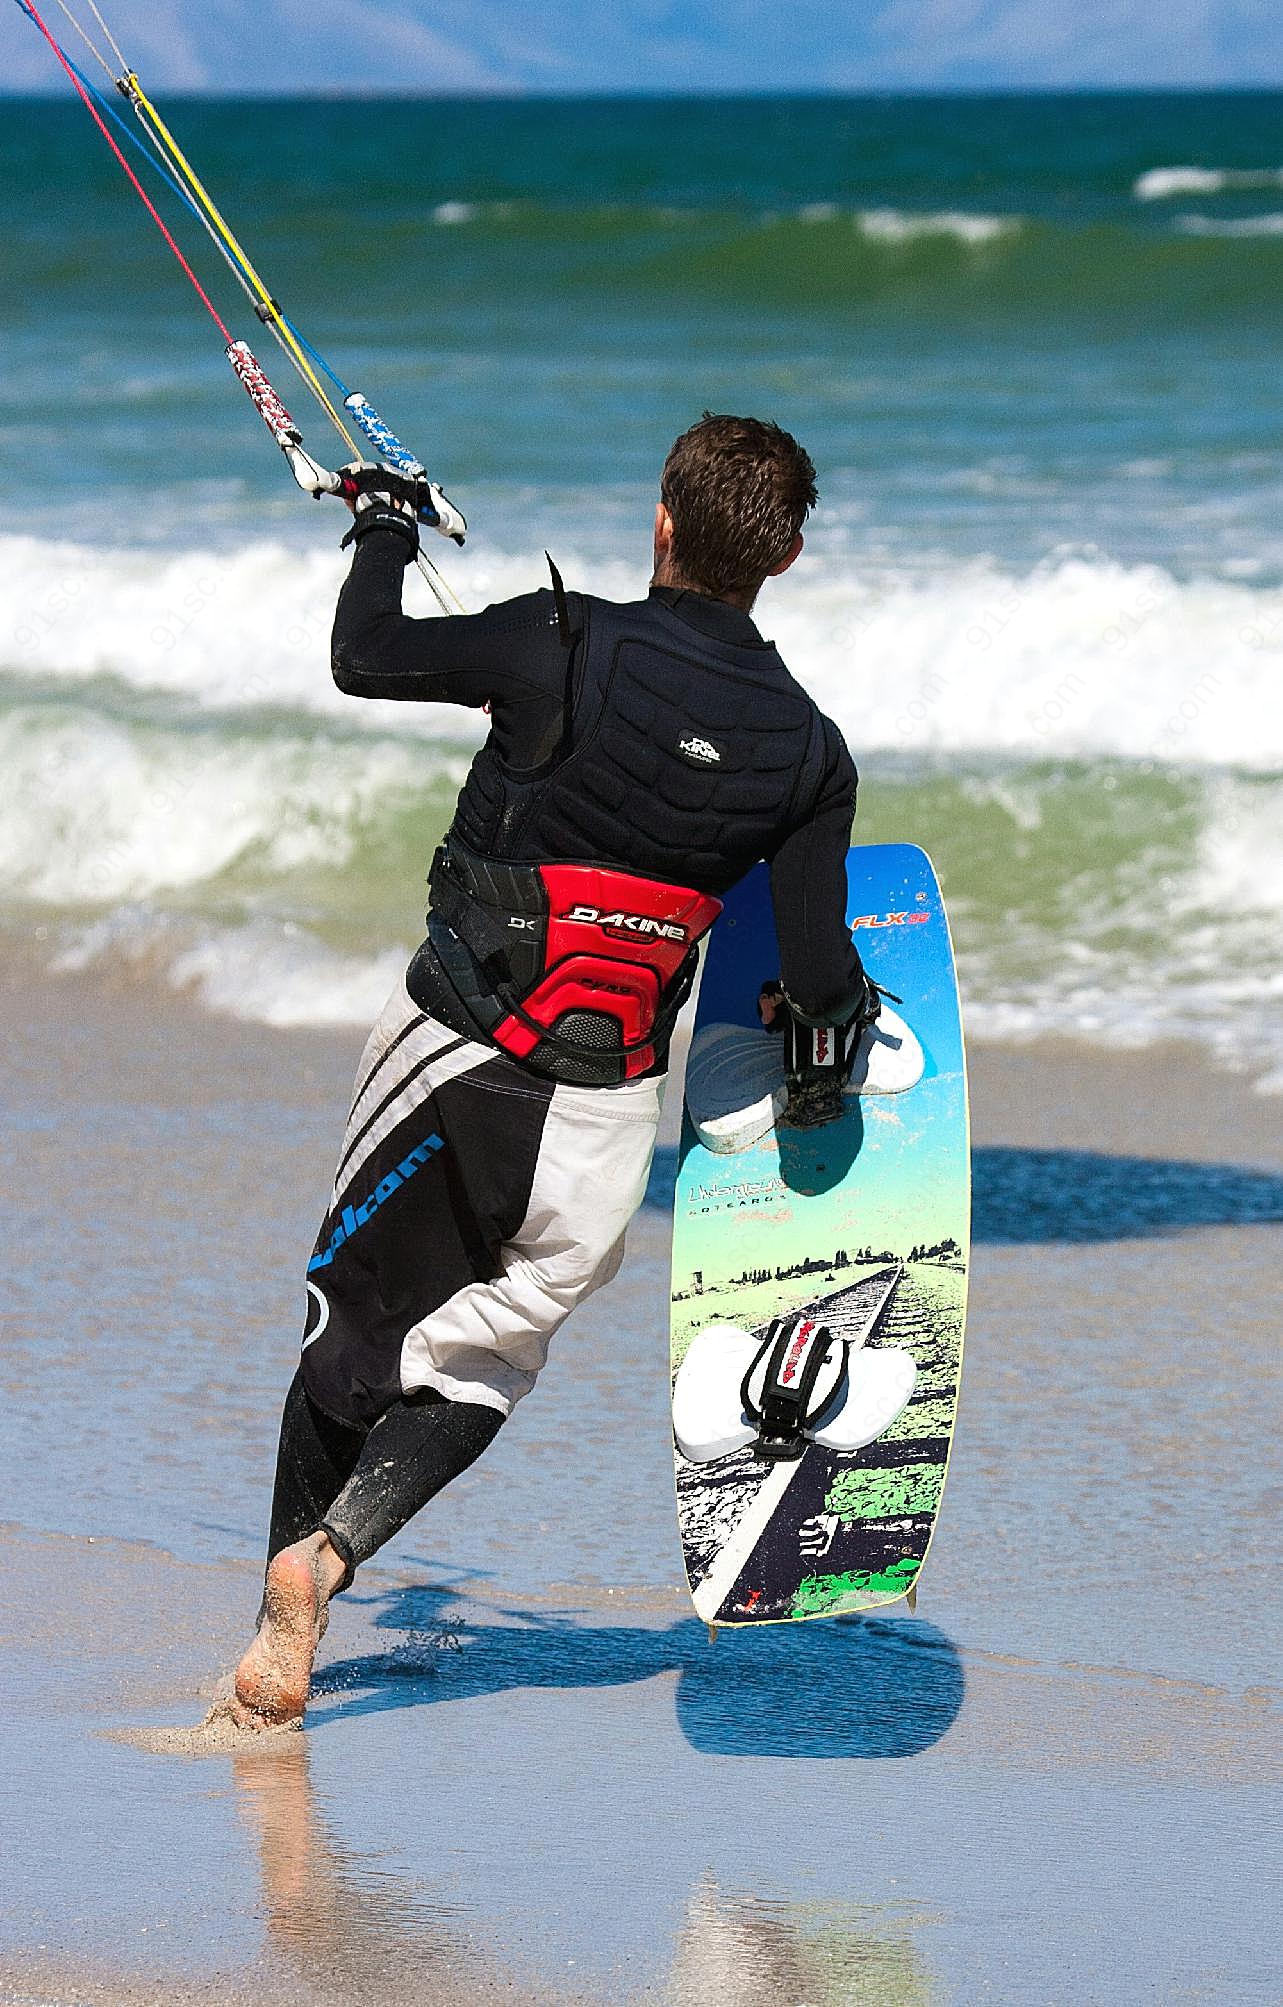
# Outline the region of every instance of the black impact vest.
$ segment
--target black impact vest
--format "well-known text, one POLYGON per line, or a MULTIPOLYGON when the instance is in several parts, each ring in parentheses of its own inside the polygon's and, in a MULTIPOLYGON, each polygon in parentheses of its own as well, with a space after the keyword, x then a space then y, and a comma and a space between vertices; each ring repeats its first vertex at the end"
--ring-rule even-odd
MULTIPOLYGON (((408 986, 420 1006, 469 1036, 491 1037, 508 1015, 511 991, 480 950, 495 937, 489 926, 471 932, 459 904, 458 879, 442 868, 452 848, 497 869, 497 883, 508 877, 505 866, 583 863, 715 896, 723 893, 809 814, 824 767, 824 734, 819 712, 769 642, 724 638, 701 631, 658 597, 623 605, 583 596, 577 630, 570 631, 561 601, 567 684, 559 724, 539 765, 517 772, 503 763, 489 742, 477 753, 459 798, 450 834, 434 869, 427 941, 410 966, 408 986)), ((551 1048, 534 1050, 523 1063, 554 1077, 604 1086, 626 1076, 615 1061, 586 1051, 581 1058, 551 1048)), ((652 1071, 663 1067, 673 1011, 662 1013, 652 1071)))

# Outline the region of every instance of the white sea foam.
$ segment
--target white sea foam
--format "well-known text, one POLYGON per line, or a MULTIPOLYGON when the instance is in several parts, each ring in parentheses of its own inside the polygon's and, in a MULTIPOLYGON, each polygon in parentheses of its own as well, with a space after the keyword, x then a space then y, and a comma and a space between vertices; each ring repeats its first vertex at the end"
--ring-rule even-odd
POLYGON ((243 928, 199 943, 176 957, 169 968, 169 981, 174 988, 194 990, 206 1007, 221 1014, 282 1028, 334 1025, 365 1025, 373 1022, 407 966, 409 946, 399 945, 372 956, 340 955, 300 929, 288 924, 272 928, 262 925, 243 928))
MULTIPOLYGON (((980 1043, 1025 1042, 1055 1031, 1121 1049, 1139 1049, 1170 1038, 1193 1041, 1220 1063, 1252 1073, 1257 1092, 1283 1092, 1283 972, 1276 949, 1283 930, 1283 789, 1276 783, 1218 774, 1204 778, 1192 803, 1192 846, 1180 859, 1169 853, 1162 871, 1139 849, 1133 862, 1083 894, 1073 931, 1044 926, 1022 943, 1015 916, 973 934, 964 917, 961 965, 971 1007, 968 1034, 980 1043), (1142 949, 1134 922, 1148 916, 1150 936, 1142 949), (1012 977, 1014 963, 1040 972, 1012 977)), ((988 783, 995 799, 1011 794, 1010 813, 1019 825, 1036 824, 1042 805, 1035 780, 1018 784, 988 783)))
POLYGON ((338 708, 324 669, 334 597, 346 567, 333 550, 301 556, 265 540, 226 553, 98 549, 21 537, 0 539, 0 604, 12 611, 0 634, 0 668, 77 682, 99 675, 111 675, 136 688, 177 693, 204 706, 238 709, 276 703, 311 709, 338 708))
MULTIPOLYGON (((247 734, 202 751, 144 725, 144 759, 122 728, 58 753, 54 800, 11 789, 0 800, 0 861, 7 890, 5 925, 32 933, 23 893, 46 906, 37 915, 63 969, 108 966, 186 991, 218 1013, 281 1025, 368 1023, 404 964, 417 921, 420 871, 448 808, 424 815, 413 792, 424 744, 317 735, 308 749, 282 730, 266 750, 247 734)), ((1067 783, 1056 765, 966 766, 954 755, 951 779, 909 778, 910 798, 929 806, 929 824, 912 828, 937 850, 950 893, 973 1038, 1003 1044, 1060 1032, 1114 1047, 1141 1047, 1171 1036, 1192 1039, 1222 1061, 1283 1081, 1283 980, 1275 948, 1283 923, 1283 783, 1231 772, 1147 778, 1118 769, 1067 783), (994 885, 1010 885, 1010 904, 994 909, 986 859, 992 857, 994 885), (1085 816, 1081 843, 1067 842, 1066 812, 1085 816)), ((865 787, 884 812, 899 785, 896 766, 868 756, 865 787)))
MULTIPOLYGON (((1283 791, 1276 784, 1243 782, 1227 776, 1214 776, 1204 784, 1202 815, 1194 865, 1186 885, 1177 892, 1175 907, 1192 922, 1209 915, 1242 918, 1250 931, 1256 916, 1271 914, 1283 924, 1283 791)), ((1283 964, 1277 954, 1278 935, 1268 940, 1275 994, 1283 990, 1283 964)), ((1225 971, 1226 978, 1232 980, 1234 971, 1225 971)))
MULTIPOLYGON (((11 923, 27 929, 33 901, 73 962, 119 962, 193 992, 210 1008, 276 1024, 359 1023, 373 1015, 406 953, 422 867, 485 720, 447 707, 355 703, 337 694, 327 673, 327 630, 341 563, 261 544, 221 557, 74 550, 0 539, 0 587, 17 616, 0 663, 0 878, 11 923)), ((962 899, 958 914, 974 1037, 1008 1039, 1060 1029, 1120 1045, 1180 1034, 1283 1079, 1277 971, 1265 950, 1283 923, 1283 766, 1283 709, 1277 701, 1283 598, 1225 579, 1179 583, 1164 571, 1069 554, 1018 577, 991 563, 874 571, 829 551, 768 592, 760 622, 846 733, 869 777, 946 765, 960 791, 938 834, 945 846, 999 809, 1010 825, 1009 848, 1037 854, 1057 807, 1058 762, 1129 762, 1167 772, 1154 799, 1180 802, 1180 835, 1149 838, 1143 812, 1129 808, 1110 842, 1123 860, 1103 870, 1084 851, 1082 897, 1004 919, 962 899)), ((473 605, 542 583, 542 556, 532 550, 452 569, 473 605)), ((565 548, 566 575, 619 598, 645 590, 639 567, 589 565, 565 548)))
POLYGON ((399 944, 368 955, 342 954, 296 923, 259 921, 221 928, 141 908, 123 908, 93 924, 71 930, 53 961, 56 971, 73 972, 101 966, 127 967, 189 995, 217 1014, 282 1029, 367 1025, 373 1021, 408 964, 410 944, 399 944))
POLYGON ((1175 220, 1176 227, 1188 235, 1236 239, 1283 236, 1283 213, 1271 212, 1254 216, 1233 219, 1211 218, 1195 213, 1179 215, 1175 220))
MULTIPOLYGON (((354 703, 336 690, 329 671, 329 638, 336 596, 348 563, 337 550, 302 553, 270 541, 257 541, 228 552, 119 550, 47 542, 28 537, 0 537, 0 671, 75 684, 106 675, 138 690, 168 693, 205 708, 239 712, 277 706, 345 718, 350 725, 383 729, 399 714, 398 728, 475 739, 477 724, 469 713, 437 706, 429 719, 414 706, 354 703)), ((547 583, 543 554, 466 565, 440 546, 430 553, 471 606, 547 583)), ((407 581, 406 610, 428 616, 436 611, 426 586, 413 570, 407 581)))
POLYGON ((1226 191, 1283 186, 1283 168, 1242 169, 1208 168, 1192 165, 1159 166, 1141 174, 1133 185, 1133 196, 1142 201, 1161 200, 1188 194, 1213 194, 1226 191))
MULTIPOLYGON (((960 900, 954 909, 969 1038, 979 1045, 1026 1043, 1056 1032, 1111 1049, 1139 1049, 1173 1038, 1192 1041, 1218 1062, 1252 1074, 1259 1092, 1283 1092, 1283 975, 1267 951, 1283 916, 1282 807, 1269 795, 1245 809, 1242 792, 1218 802, 1214 787, 1203 804, 1202 828, 1188 869, 1159 893, 1120 879, 1094 910, 1086 904, 1071 935, 1045 926, 1021 943, 1019 918, 999 913, 979 915, 960 900), (1169 902, 1170 939, 1155 954, 1120 945, 1112 938, 1134 910, 1145 911, 1158 897, 1169 902), (1012 974, 1012 949, 1027 972, 1012 974)), ((133 904, 63 929, 55 968, 121 967, 190 995, 218 1014, 284 1027, 365 1025, 371 1022, 406 964, 411 943, 406 937, 362 952, 339 952, 299 922, 261 919, 222 925, 216 916, 133 904)))
POLYGON ((510 201, 477 202, 451 199, 435 204, 430 212, 430 220, 435 226, 450 228, 486 220, 506 221, 514 215, 518 206, 510 201))
POLYGON ((859 210, 854 218, 861 235, 880 242, 902 244, 928 237, 949 237, 970 246, 978 246, 1018 232, 1022 224, 1022 218, 955 211, 915 212, 886 207, 859 210))
POLYGON ((0 709, 0 877, 8 895, 69 908, 99 908, 204 887, 232 872, 253 883, 280 881, 300 872, 342 872, 371 823, 385 828, 399 806, 421 802, 426 778, 458 785, 467 761, 439 747, 428 761, 420 741, 360 735, 354 738, 285 729, 257 734, 241 725, 196 732, 103 714, 86 704, 16 704, 0 709))
POLYGON ((854 578, 840 566, 813 575, 806 594, 781 592, 766 616, 769 630, 855 746, 955 755, 964 752, 1059 758, 1105 755, 1199 767, 1237 764, 1283 771, 1283 708, 1277 701, 1278 658, 1283 649, 1283 598, 1265 596, 1237 583, 1210 580, 1181 585, 1158 567, 1124 567, 1099 559, 1065 557, 1019 578, 983 562, 922 577, 854 578))
MULTIPOLYGON (((1158 567, 1125 567, 1101 557, 1066 555, 1019 576, 985 560, 919 572, 871 569, 855 557, 825 554, 769 589, 758 612, 762 625, 858 748, 1047 757, 1113 756, 1196 767, 1235 766, 1283 772, 1283 708, 1276 699, 1283 644, 1283 598, 1236 580, 1177 581, 1158 567)), ((250 716, 282 710, 339 722, 352 732, 477 742, 485 721, 453 707, 354 702, 335 691, 328 669, 328 629, 344 562, 333 553, 302 555, 265 542, 225 555, 90 550, 0 538, 0 603, 16 610, 10 627, 0 630, 0 667, 15 694, 32 678, 82 697, 97 676, 207 712, 250 716)), ((543 554, 532 550, 451 564, 454 585, 473 607, 545 583, 543 554)), ((646 573, 635 565, 587 565, 569 547, 561 552, 566 576, 612 597, 643 593, 646 573)), ((1 758, 26 775, 37 753, 12 729, 1 758)))
POLYGON ((959 970, 964 997, 969 1000, 965 1024, 970 1045, 1028 1045, 1051 1035, 1071 1037, 1108 1050, 1137 1051, 1176 1040, 1197 1046, 1212 1063, 1250 1076, 1254 1091, 1267 1095, 1283 1093, 1283 1039, 1279 993, 1262 982, 1249 999, 1231 985, 1198 975, 1199 994, 1181 988, 1182 974, 1188 984, 1196 978, 1173 961, 1168 967, 1128 972, 1101 956, 1087 970, 1074 967, 1067 957, 1050 959, 1046 978, 1013 989, 994 979, 982 960, 962 955, 959 970))

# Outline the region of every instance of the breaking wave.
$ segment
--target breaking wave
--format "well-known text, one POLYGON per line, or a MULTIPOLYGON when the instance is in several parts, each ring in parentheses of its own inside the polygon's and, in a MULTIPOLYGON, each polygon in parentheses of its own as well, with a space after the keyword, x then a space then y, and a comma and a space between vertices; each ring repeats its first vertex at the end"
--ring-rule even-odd
MULTIPOLYGON (((917 839, 932 851, 946 886, 968 1011, 968 1035, 979 1044, 1024 1042, 1055 1033, 1125 1050, 1177 1037, 1194 1041, 1221 1063, 1253 1073, 1266 1091, 1283 1091, 1283 982, 1274 948, 1283 920, 1283 786, 1240 776, 1149 775, 1116 762, 1005 766, 956 761, 949 771, 869 759, 857 832, 863 841, 917 839)), ((304 809, 326 866, 312 869, 281 852, 229 864, 224 843, 208 845, 203 883, 189 877, 177 891, 158 862, 152 895, 67 905, 8 901, 0 927, 37 939, 46 961, 59 971, 98 970, 187 993, 213 1012, 281 1027, 368 1025, 387 996, 419 934, 424 865, 449 812, 449 798, 404 797, 362 804, 278 792, 272 805, 288 818, 304 809)))
POLYGON ((860 233, 867 238, 890 244, 903 244, 926 238, 952 239, 968 246, 985 245, 1017 233, 1022 227, 1022 218, 952 211, 934 212, 908 212, 893 208, 857 210, 854 220, 860 233))
POLYGON ((1270 212, 1254 216, 1235 218, 1211 218, 1196 214, 1182 214, 1175 219, 1176 227, 1188 235, 1237 239, 1283 236, 1283 213, 1270 212))
POLYGON ((1157 167, 1140 174, 1133 186, 1133 194, 1141 201, 1156 201, 1189 194, 1215 194, 1229 191, 1252 190, 1283 186, 1283 168, 1242 169, 1214 168, 1187 165, 1157 167))
MULTIPOLYGON (((762 625, 846 732, 864 772, 859 829, 863 841, 921 839, 937 856, 955 920, 973 1038, 1010 1040, 1058 1030, 1125 1046, 1180 1033, 1283 1084, 1274 942, 1283 916, 1283 716, 1275 699, 1283 634, 1283 594, 1068 553, 1020 576, 988 562, 881 571, 829 551, 763 601, 762 625)), ((365 1023, 377 1010, 418 935, 425 869, 485 720, 448 707, 354 702, 335 691, 328 672, 328 624, 342 561, 259 542, 228 553, 114 552, 0 539, 0 593, 24 615, 0 641, 0 931, 66 971, 96 967, 189 992, 210 1009, 277 1025, 365 1023)), ((527 550, 451 568, 472 605, 543 583, 543 554, 527 550)), ((565 551, 566 570, 619 597, 644 591, 644 575, 621 563, 592 567, 565 551)))
MULTIPOLYGON (((829 552, 811 559, 805 576, 769 590, 760 619, 855 746, 923 754, 988 753, 1041 758, 1107 756, 1191 766, 1283 771, 1283 711, 1276 694, 1283 640, 1283 595, 1222 578, 1179 581, 1159 566, 1131 566, 1069 552, 1018 575, 984 559, 915 573, 829 552)), ((481 730, 477 714, 446 706, 355 702, 335 691, 328 669, 328 630, 344 560, 334 554, 295 553, 267 541, 227 553, 107 551, 0 538, 0 598, 25 608, 17 625, 0 636, 0 672, 6 704, 2 761, 9 778, 43 756, 35 747, 42 731, 66 745, 67 724, 13 713, 24 699, 83 698, 104 679, 124 692, 221 719, 233 739, 240 719, 281 715, 341 723, 346 736, 383 735, 389 745, 376 758, 412 758, 394 746, 423 737, 474 744, 481 730)), ((473 607, 542 585, 547 575, 541 551, 460 560, 450 575, 473 607)), ((561 565, 570 583, 586 577, 607 596, 644 594, 645 574, 623 563, 588 564, 567 547, 561 565)), ((141 764, 124 789, 127 797, 152 785, 139 740, 128 755, 141 764)), ((222 749, 216 733, 204 741, 211 761, 222 749)), ((115 743, 109 721, 100 746, 115 743)))

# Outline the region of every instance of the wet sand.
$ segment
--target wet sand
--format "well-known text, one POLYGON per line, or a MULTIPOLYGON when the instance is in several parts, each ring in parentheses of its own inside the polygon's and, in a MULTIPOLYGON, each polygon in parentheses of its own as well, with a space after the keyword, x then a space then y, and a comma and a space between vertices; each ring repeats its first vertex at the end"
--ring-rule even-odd
POLYGON ((306 1730, 194 1759, 190 1734, 249 1634, 278 1407, 295 1355, 301 1271, 327 1181, 360 1035, 280 1034, 213 1020, 161 994, 14 971, 0 997, 11 1055, 0 1471, 4 1898, 0 1905, 0 2002, 489 2001, 812 2003, 1276 2001, 1283 1993, 1275 1887, 1280 1756, 1275 1555, 1280 1476, 1276 1288, 1283 1233, 1282 1106, 1181 1050, 1104 1058, 1067 1044, 973 1053, 977 1236, 962 1413, 940 1531, 923 1578, 919 1612, 707 1640, 681 1587, 664 1416, 665 1224, 661 1202, 640 1216, 623 1276, 562 1333, 546 1378, 481 1464, 396 1541, 335 1608, 306 1730))

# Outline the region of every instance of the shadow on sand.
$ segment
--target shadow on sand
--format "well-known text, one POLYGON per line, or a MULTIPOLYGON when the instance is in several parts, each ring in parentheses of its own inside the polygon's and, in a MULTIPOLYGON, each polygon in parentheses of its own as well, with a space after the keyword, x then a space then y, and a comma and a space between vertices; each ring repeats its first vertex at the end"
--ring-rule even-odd
MULTIPOLYGON (((1080 1150, 1045 1150, 990 1146, 973 1151, 973 1242, 991 1244, 1094 1242, 1159 1235, 1194 1226, 1258 1224, 1283 1220, 1283 1175, 1244 1167, 1113 1155, 1080 1150)), ((658 1150, 645 1203, 671 1209, 679 1153, 671 1146, 658 1150)))
POLYGON ((563 1689, 630 1684, 675 1671, 677 1721, 690 1746, 707 1754, 819 1759, 894 1758, 916 1755, 939 1741, 959 1714, 965 1686, 960 1657, 950 1638, 922 1620, 876 1615, 723 1633, 710 1645, 705 1626, 691 1617, 660 1628, 586 1623, 573 1615, 497 1608, 493 1624, 461 1618, 456 1591, 418 1585, 369 1599, 377 1627, 399 1635, 387 1650, 325 1665, 316 1676, 308 1728, 319 1730, 336 1717, 533 1688, 563 1689))
POLYGON ((1283 1177, 1266 1171, 1228 1165, 1114 1156, 1087 1151, 991 1147, 974 1151, 974 1240, 991 1243, 1090 1242, 1158 1235, 1194 1226, 1258 1224, 1283 1220, 1283 1177))

